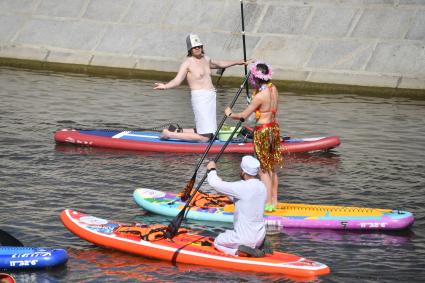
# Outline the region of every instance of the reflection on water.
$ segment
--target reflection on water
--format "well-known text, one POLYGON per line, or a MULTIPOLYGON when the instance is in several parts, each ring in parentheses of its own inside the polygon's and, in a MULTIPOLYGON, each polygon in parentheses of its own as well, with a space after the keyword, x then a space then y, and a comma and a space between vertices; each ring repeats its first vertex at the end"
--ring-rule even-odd
MULTIPOLYGON (((171 156, 190 160, 192 162, 200 159, 200 155, 189 153, 185 154, 179 153, 162 153, 154 152, 136 151, 126 150, 106 148, 83 146, 77 146, 69 144, 55 144, 55 151, 66 154, 99 155, 109 155, 110 157, 114 157, 132 155, 169 158, 171 156)), ((291 154, 285 155, 285 162, 284 167, 293 166, 297 164, 304 164, 316 166, 326 166, 333 169, 337 169, 340 163, 340 159, 338 153, 333 151, 326 152, 303 153, 291 154)), ((236 156, 243 156, 239 154, 233 154, 229 157, 236 156)), ((213 159, 215 155, 207 157, 207 159, 213 159)))
MULTIPOLYGON (((278 246, 283 237, 288 241, 301 245, 312 241, 330 246, 345 245, 349 243, 352 245, 376 247, 383 246, 398 246, 409 245, 411 241, 416 235, 411 229, 407 229, 398 231, 367 231, 345 230, 319 229, 289 228, 279 226, 267 226, 267 237, 274 246, 278 246)), ((232 229, 231 223, 209 222, 204 222, 192 220, 187 220, 188 225, 198 233, 209 236, 213 236, 228 229, 232 229)), ((143 216, 139 216, 135 219, 140 222, 147 221, 154 223, 161 221, 158 217, 148 213, 143 216)), ((165 225, 167 220, 162 219, 165 225)))
MULTIPOLYGON (((66 248, 70 254, 69 264, 61 269, 33 272, 13 273, 19 282, 130 282, 205 281, 254 282, 263 281, 292 282, 293 279, 272 275, 245 273, 182 265, 173 266, 168 263, 129 255, 96 247, 68 232, 59 221, 59 213, 67 207, 101 217, 127 222, 136 221, 167 224, 171 218, 145 213, 132 199, 132 193, 138 186, 173 192, 181 191, 190 179, 200 156, 195 154, 151 153, 56 145, 53 140, 54 130, 66 127, 101 128, 139 128, 154 127, 172 121, 188 127, 193 126, 193 116, 190 104, 190 95, 186 87, 160 92, 152 90, 153 81, 104 78, 46 72, 39 72, 0 68, 0 220, 1 228, 11 233, 26 245, 66 248)), ((425 258, 425 208, 422 201, 425 190, 425 115, 425 100, 402 97, 373 97, 345 94, 335 95, 286 93, 282 88, 279 120, 283 136, 302 137, 340 135, 341 145, 329 153, 297 154, 286 156, 284 166, 279 172, 279 200, 285 202, 386 208, 410 211, 417 217, 410 234, 368 233, 341 231, 282 230, 270 237, 275 248, 325 263, 331 267, 332 274, 319 278, 315 282, 424 282, 425 263, 417 260, 425 258)), ((218 164, 218 172, 226 181, 238 180, 240 154, 228 154, 221 157, 218 164)), ((232 227, 230 223, 200 222, 188 220, 184 224, 206 234, 214 235, 232 227)), ((236 89, 219 89, 217 107, 221 112, 236 94, 236 89)), ((246 106, 245 99, 240 98, 235 107, 236 112, 246 106)), ((199 180, 206 171, 202 165, 197 175, 199 180)), ((202 189, 208 191, 212 189, 206 184, 202 189)))
POLYGON ((275 275, 233 271, 200 266, 187 264, 178 264, 174 265, 170 262, 166 262, 158 260, 145 258, 111 250, 96 248, 84 250, 68 249, 70 256, 75 259, 74 263, 69 267, 76 271, 84 271, 89 266, 95 271, 86 277, 74 277, 80 282, 93 282, 91 281, 103 282, 106 280, 116 280, 120 282, 134 282, 135 280, 145 282, 174 282, 180 280, 186 282, 192 282, 199 281, 200 274, 212 282, 221 281, 222 276, 232 276, 239 275, 246 276, 251 280, 271 281, 272 282, 281 280, 285 278, 280 275, 275 275))
MULTIPOLYGON (((366 231, 347 231, 341 230, 319 229, 307 229, 293 228, 273 227, 274 230, 278 229, 281 234, 287 236, 288 240, 295 241, 313 241, 325 243, 327 245, 344 245, 348 242, 352 245, 367 246, 372 247, 387 246, 404 245, 409 244, 411 239, 415 234, 410 230, 397 231, 393 232, 389 231, 366 231)), ((277 234, 273 234, 270 238, 276 238, 277 234)))

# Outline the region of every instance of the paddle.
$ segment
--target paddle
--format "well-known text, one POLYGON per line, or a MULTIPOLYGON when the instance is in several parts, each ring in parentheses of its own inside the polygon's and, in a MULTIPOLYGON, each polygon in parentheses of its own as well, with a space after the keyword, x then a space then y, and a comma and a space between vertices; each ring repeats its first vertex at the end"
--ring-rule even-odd
MULTIPOLYGON (((242 39, 243 45, 243 49, 244 61, 245 63, 247 59, 246 52, 246 47, 245 34, 244 15, 243 0, 240 0, 241 16, 242 39)), ((224 69, 219 69, 216 74, 220 74, 219 78, 217 80, 216 84, 218 85, 221 78, 226 69, 227 68, 222 68, 224 69)), ((251 98, 249 94, 249 87, 247 83, 246 86, 246 92, 248 105, 250 102, 251 98)), ((247 69, 247 65, 244 65, 244 71, 246 77, 248 71, 247 69)))
POLYGON ((5 231, 1 229, 0 230, 0 244, 3 246, 17 246, 21 247, 24 246, 21 242, 10 234, 5 231))
MULTIPOLYGON (((241 16, 242 35, 243 47, 244 59, 245 63, 247 59, 246 53, 246 49, 245 34, 244 15, 243 0, 240 0, 241 16)), ((248 105, 250 102, 251 98, 249 94, 249 87, 247 83, 246 86, 246 92, 248 105)), ((247 65, 244 65, 245 76, 246 74, 247 76, 247 65)))
MULTIPOLYGON (((187 208, 189 207, 192 200, 196 194, 199 190, 208 175, 208 172, 206 172, 201 180, 193 192, 189 197, 185 205, 182 209, 170 223, 167 228, 167 229, 165 233, 165 238, 166 238, 170 239, 174 237, 178 231, 185 216, 187 208)), ((244 121, 242 117, 237 124, 235 128, 226 142, 223 146, 220 151, 214 159, 214 162, 217 162, 220 157, 226 148, 241 125, 244 121)), ((193 183, 191 179, 192 187, 194 182, 194 180, 193 179, 193 183)))
MULTIPOLYGON (((203 155, 199 161, 195 169, 195 171, 192 177, 186 186, 181 197, 184 202, 190 194, 190 193, 193 188, 196 178, 197 172, 208 153, 211 147, 219 133, 219 132, 223 125, 227 117, 225 114, 219 125, 214 135, 211 139, 203 155)), ((232 101, 230 105, 230 108, 232 108, 237 100, 244 86, 247 82, 250 74, 250 71, 245 77, 243 82, 232 101)))
POLYGON ((218 69, 216 72, 216 74, 219 74, 219 76, 216 82, 216 85, 219 86, 219 83, 221 79, 226 68, 221 68, 223 69, 218 69))
POLYGON ((88 131, 98 131, 98 130, 114 132, 133 131, 131 132, 138 131, 144 131, 161 132, 163 129, 168 127, 168 128, 171 132, 180 127, 178 123, 173 123, 169 122, 161 125, 149 128, 131 128, 111 129, 107 128, 103 129, 94 129, 78 128, 74 128, 75 130, 88 131), (177 127, 177 128, 174 126, 175 124, 177 127))

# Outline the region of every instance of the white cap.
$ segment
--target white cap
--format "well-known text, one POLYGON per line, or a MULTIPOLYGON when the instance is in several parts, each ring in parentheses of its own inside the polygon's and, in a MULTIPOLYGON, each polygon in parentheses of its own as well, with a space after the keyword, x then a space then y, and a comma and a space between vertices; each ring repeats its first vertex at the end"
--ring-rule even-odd
POLYGON ((251 156, 245 156, 242 158, 241 165, 240 164, 242 171, 249 175, 254 176, 256 176, 258 173, 260 165, 260 162, 255 158, 251 156))
POLYGON ((203 45, 198 36, 199 35, 193 34, 189 34, 186 38, 187 50, 189 51, 193 48, 198 46, 202 46, 203 45))

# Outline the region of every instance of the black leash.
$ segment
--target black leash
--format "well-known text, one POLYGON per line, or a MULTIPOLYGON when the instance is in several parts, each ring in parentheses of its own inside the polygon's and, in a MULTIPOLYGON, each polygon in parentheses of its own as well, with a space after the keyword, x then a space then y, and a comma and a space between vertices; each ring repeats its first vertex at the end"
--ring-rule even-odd
POLYGON ((118 129, 106 128, 100 128, 96 129, 90 128, 81 128, 77 127, 72 129, 83 131, 97 131, 95 130, 104 131, 116 132, 131 131, 143 131, 156 132, 160 132, 164 129, 168 129, 171 131, 173 131, 177 129, 181 129, 182 127, 180 126, 181 122, 180 123, 172 122, 168 122, 166 123, 161 125, 148 128, 122 128, 118 129))

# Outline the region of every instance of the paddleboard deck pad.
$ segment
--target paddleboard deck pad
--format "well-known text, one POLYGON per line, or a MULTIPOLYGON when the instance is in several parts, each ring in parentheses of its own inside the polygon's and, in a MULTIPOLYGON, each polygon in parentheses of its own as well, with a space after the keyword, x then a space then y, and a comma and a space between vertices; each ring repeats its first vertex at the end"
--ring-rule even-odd
MULTIPOLYGON (((297 228, 330 229, 365 230, 398 230, 407 228, 413 224, 414 220, 412 213, 405 211, 384 209, 353 207, 319 205, 279 203, 276 210, 271 213, 265 212, 265 218, 267 225, 297 228)), ((153 213, 169 216, 173 217, 179 213, 185 204, 181 199, 179 195, 151 189, 140 188, 134 191, 133 196, 136 203, 144 209, 153 213)), ((226 205, 215 207, 202 207, 192 206, 188 211, 185 218, 204 221, 212 221, 233 222, 233 205, 226 205)))
POLYGON ((136 230, 147 225, 140 223, 127 224, 108 220, 92 216, 73 210, 67 209, 61 213, 61 220, 66 228, 79 237, 97 245, 147 257, 170 261, 174 263, 182 263, 245 271, 253 271, 269 273, 281 273, 289 276, 302 277, 313 277, 326 274, 330 272, 330 268, 321 263, 290 254, 279 252, 275 252, 259 258, 231 256, 216 250, 213 246, 210 238, 187 231, 178 234, 170 240, 162 237, 155 240, 147 240, 142 238, 135 233, 124 234, 116 231, 132 228, 136 230))
MULTIPOLYGON (((55 142, 86 146, 143 151, 160 152, 199 153, 204 153, 209 143, 201 142, 193 142, 174 139, 161 139, 159 132, 135 131, 101 130, 62 129, 55 132, 54 136, 55 142)), ((282 154, 329 150, 340 145, 340 138, 334 135, 329 137, 295 138, 290 138, 282 142, 282 154)), ((253 146, 252 142, 243 142, 235 140, 230 142, 224 152, 227 153, 242 153, 253 154, 253 146)), ((225 142, 216 139, 208 153, 214 154, 220 151, 225 142)))
POLYGON ((66 263, 68 259, 68 255, 66 251, 62 249, 50 249, 38 247, 22 247, 4 246, 0 246, 0 270, 18 270, 37 269, 52 268, 66 263))

